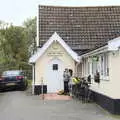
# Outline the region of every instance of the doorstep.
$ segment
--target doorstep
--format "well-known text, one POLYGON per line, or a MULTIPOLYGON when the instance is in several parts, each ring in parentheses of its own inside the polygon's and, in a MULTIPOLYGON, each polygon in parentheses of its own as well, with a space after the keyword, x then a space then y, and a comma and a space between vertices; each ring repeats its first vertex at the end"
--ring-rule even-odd
POLYGON ((72 100, 72 97, 67 95, 59 95, 56 93, 50 93, 46 94, 42 95, 44 94, 40 94, 40 99, 49 100, 72 100))

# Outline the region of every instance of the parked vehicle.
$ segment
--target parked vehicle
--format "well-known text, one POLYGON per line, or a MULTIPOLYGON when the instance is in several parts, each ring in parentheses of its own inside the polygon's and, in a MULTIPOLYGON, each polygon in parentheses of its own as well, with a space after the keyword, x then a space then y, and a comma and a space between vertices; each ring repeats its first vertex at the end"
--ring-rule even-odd
POLYGON ((4 71, 1 77, 0 78, 0 89, 3 90, 6 88, 13 86, 19 87, 21 90, 25 90, 27 87, 27 80, 25 76, 23 71, 19 70, 12 70, 8 71, 4 71))

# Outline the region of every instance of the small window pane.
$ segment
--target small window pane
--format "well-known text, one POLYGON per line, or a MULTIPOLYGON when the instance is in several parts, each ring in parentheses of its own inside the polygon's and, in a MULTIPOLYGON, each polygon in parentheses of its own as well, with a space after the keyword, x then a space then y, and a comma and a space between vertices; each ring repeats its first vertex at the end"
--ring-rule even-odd
POLYGON ((53 70, 58 70, 58 64, 53 64, 53 70))

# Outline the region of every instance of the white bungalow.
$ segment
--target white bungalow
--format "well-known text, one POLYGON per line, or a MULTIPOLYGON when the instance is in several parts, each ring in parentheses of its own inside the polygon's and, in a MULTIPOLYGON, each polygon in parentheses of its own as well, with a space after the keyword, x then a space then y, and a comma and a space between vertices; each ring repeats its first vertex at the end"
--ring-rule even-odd
POLYGON ((43 46, 42 48, 38 49, 38 51, 30 58, 29 63, 33 64, 33 74, 34 72, 33 79, 33 91, 35 86, 37 88, 41 91, 38 92, 40 92, 42 91, 38 88, 41 88, 42 85, 44 85, 44 92, 47 93, 55 93, 60 90, 63 90, 63 72, 65 68, 72 69, 74 74, 76 70, 74 69, 77 67, 75 67, 79 61, 79 57, 78 57, 77 53, 74 52, 62 39, 59 35, 55 32, 43 46))

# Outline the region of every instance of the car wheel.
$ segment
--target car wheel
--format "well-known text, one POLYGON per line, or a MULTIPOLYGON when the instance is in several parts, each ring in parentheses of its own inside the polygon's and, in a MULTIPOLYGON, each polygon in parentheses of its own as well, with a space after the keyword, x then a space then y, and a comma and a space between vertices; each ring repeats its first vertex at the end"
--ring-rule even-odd
POLYGON ((3 84, 0 88, 0 92, 4 92, 5 90, 5 85, 3 84))

